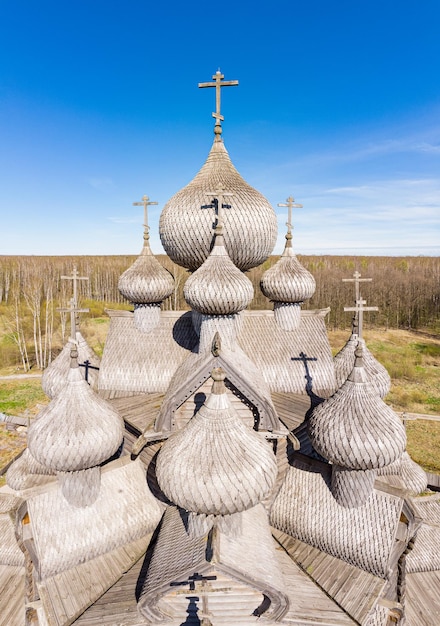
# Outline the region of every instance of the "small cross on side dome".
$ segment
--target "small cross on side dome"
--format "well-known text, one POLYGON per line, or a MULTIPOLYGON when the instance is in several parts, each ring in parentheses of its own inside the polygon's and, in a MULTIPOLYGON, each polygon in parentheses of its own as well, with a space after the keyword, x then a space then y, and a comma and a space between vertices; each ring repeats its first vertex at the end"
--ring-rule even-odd
POLYGON ((277 206, 280 207, 287 207, 288 209, 288 220, 286 223, 288 235, 291 235, 292 227, 293 229, 292 222, 292 208, 303 208, 303 204, 295 203, 295 198, 294 200, 293 196, 290 196, 286 199, 286 203, 278 203, 277 206))
POLYGON ((144 239, 149 239, 148 211, 148 205, 158 205, 159 202, 151 201, 147 195, 144 195, 140 202, 133 202, 133 206, 144 206, 144 239))

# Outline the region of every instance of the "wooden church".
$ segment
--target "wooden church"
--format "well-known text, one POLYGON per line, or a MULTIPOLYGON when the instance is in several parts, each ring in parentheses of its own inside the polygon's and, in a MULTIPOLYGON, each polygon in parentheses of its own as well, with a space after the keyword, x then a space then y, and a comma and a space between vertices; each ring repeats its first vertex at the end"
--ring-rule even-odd
POLYGON ((286 624, 301 626, 437 626, 440 622, 440 494, 427 492, 427 475, 407 455, 405 429, 399 417, 382 401, 390 386, 389 376, 368 350, 362 337, 363 300, 360 294, 360 276, 355 273, 356 296, 352 334, 341 352, 333 359, 326 333, 326 310, 301 310, 302 303, 313 295, 316 281, 295 256, 292 238, 292 196, 284 204, 289 213, 285 249, 279 261, 262 275, 261 289, 273 304, 272 310, 248 311, 254 289, 245 272, 263 263, 272 252, 277 235, 277 216, 266 198, 245 181, 232 164, 222 138, 221 87, 234 84, 218 71, 207 85, 216 89, 214 140, 206 161, 192 181, 169 200, 162 210, 159 227, 163 248, 173 261, 191 272, 183 292, 191 311, 161 311, 161 303, 174 291, 174 280, 150 250, 147 216, 149 198, 144 195, 145 224, 143 249, 134 264, 120 276, 119 290, 133 305, 133 311, 109 311, 110 328, 101 362, 91 353, 76 324, 77 298, 71 299, 72 331, 68 344, 43 374, 43 388, 52 400, 28 427, 28 448, 7 472, 9 492, 0 492, 0 624, 4 626, 152 626, 286 624))

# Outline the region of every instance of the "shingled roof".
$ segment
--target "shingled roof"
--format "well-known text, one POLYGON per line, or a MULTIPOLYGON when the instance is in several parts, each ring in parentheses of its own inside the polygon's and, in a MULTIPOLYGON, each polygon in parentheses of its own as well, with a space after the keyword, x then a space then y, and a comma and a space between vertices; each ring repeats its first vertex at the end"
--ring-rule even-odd
POLYGON ((329 309, 300 311, 301 302, 313 293, 314 278, 301 267, 291 248, 293 196, 287 199, 289 211, 287 245, 281 260, 263 277, 263 290, 274 302, 274 311, 246 311, 254 288, 243 272, 265 261, 276 240, 276 215, 267 200, 238 174, 221 139, 220 89, 239 81, 225 81, 219 69, 211 82, 199 86, 216 88, 215 139, 207 160, 195 178, 165 204, 160 221, 160 237, 169 257, 193 272, 184 291, 191 311, 162 311, 159 304, 173 289, 172 279, 151 253, 148 240, 147 195, 142 200, 145 212, 144 248, 138 260, 120 278, 121 291, 134 305, 135 311, 109 311, 110 326, 96 384, 96 369, 89 368, 90 386, 84 380, 72 351, 78 349, 80 361, 98 362, 76 330, 75 316, 79 311, 76 280, 86 280, 73 270, 74 295, 71 301, 71 340, 44 375, 43 386, 54 399, 29 427, 29 447, 7 472, 12 495, 0 494, 0 620, 11 626, 116 626, 183 626, 228 626, 253 623, 336 626, 384 626, 389 623, 430 626, 440 623, 438 588, 440 581, 440 497, 416 497, 426 486, 426 476, 405 451, 405 431, 400 419, 382 400, 390 379, 365 346, 361 331, 363 311, 371 310, 359 296, 360 275, 357 271, 355 310, 359 328, 333 360, 324 323, 329 309))

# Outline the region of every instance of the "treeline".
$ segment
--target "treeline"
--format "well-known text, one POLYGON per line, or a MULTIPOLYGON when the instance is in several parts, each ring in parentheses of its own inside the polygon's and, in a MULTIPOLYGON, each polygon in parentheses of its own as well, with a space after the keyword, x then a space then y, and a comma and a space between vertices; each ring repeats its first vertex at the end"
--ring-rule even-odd
MULTIPOLYGON (((101 306, 91 306, 91 315, 101 315, 104 306, 124 306, 126 302, 117 289, 118 278, 135 260, 136 256, 21 257, 4 256, 0 258, 0 310, 2 326, 0 347, 12 343, 25 370, 34 364, 40 368, 45 368, 52 358, 53 346, 65 340, 68 314, 56 312, 56 308, 68 306, 72 293, 72 281, 60 278, 71 274, 75 266, 80 274, 89 278, 78 282, 79 302, 102 302, 101 306)), ((368 306, 377 306, 379 311, 366 314, 366 325, 394 328, 426 329, 432 332, 440 332, 440 257, 363 257, 341 256, 299 256, 300 261, 315 276, 317 292, 304 308, 332 308, 327 320, 331 328, 350 328, 352 314, 343 312, 344 307, 353 305, 355 297, 354 284, 343 282, 342 278, 351 278, 356 270, 364 278, 373 278, 372 282, 361 283, 361 293, 368 306)), ((183 286, 189 273, 170 261, 164 254, 157 258, 175 276, 175 291, 164 304, 165 309, 183 310, 188 308, 183 297, 183 286)), ((271 306, 258 287, 262 273, 280 258, 272 256, 261 266, 247 273, 255 288, 255 296, 251 309, 264 309, 271 306)), ((0 351, 0 357, 5 360, 6 350, 0 351)))

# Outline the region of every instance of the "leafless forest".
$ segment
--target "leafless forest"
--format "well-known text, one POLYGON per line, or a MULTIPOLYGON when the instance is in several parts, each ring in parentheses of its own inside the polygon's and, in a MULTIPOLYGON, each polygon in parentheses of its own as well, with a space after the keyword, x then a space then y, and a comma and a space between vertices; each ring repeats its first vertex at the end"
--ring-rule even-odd
MULTIPOLYGON (((0 350, 0 366, 12 365, 16 362, 28 370, 32 365, 42 369, 48 364, 66 336, 67 314, 57 312, 57 307, 67 307, 72 294, 72 281, 60 279, 62 275, 70 275, 75 265, 81 276, 87 276, 89 281, 79 281, 78 290, 80 302, 90 307, 90 316, 101 316, 105 306, 123 306, 124 300, 117 290, 119 275, 135 260, 136 256, 23 257, 2 256, 0 260, 0 313, 1 317, 0 350)), ((300 261, 315 277, 317 286, 314 296, 304 308, 332 308, 327 320, 330 328, 349 328, 352 315, 344 312, 343 307, 354 303, 354 283, 344 283, 342 279, 351 277, 356 269, 365 278, 372 278, 372 282, 361 283, 361 293, 368 305, 378 307, 380 311, 367 314, 366 324, 370 326, 426 330, 432 332, 440 332, 440 257, 358 257, 336 256, 301 256, 300 261)), ((189 273, 175 265, 166 256, 158 256, 159 260, 175 277, 175 292, 164 304, 165 309, 188 309, 183 297, 183 285, 189 273)), ((248 275, 255 287, 255 297, 251 307, 256 309, 266 308, 270 305, 259 289, 261 274, 279 258, 273 256, 261 267, 250 271, 248 275)))

